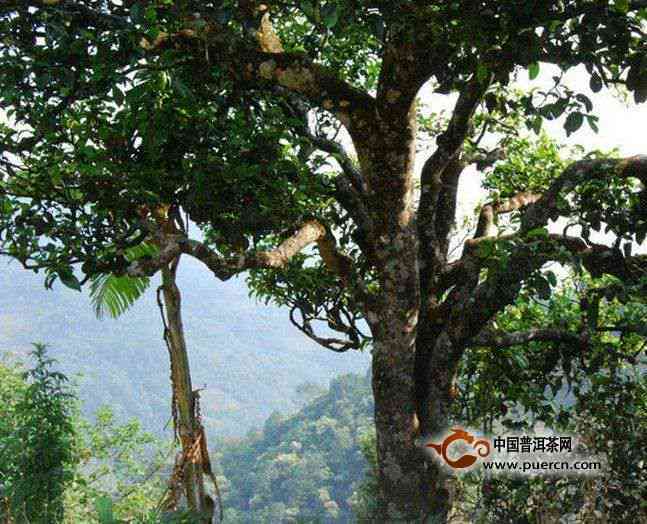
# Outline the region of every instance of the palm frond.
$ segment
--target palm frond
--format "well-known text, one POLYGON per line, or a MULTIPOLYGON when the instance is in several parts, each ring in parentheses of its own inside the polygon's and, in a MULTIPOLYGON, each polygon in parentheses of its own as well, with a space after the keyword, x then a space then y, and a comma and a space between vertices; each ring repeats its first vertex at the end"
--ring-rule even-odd
POLYGON ((92 278, 90 289, 90 296, 97 318, 103 318, 107 314, 113 318, 116 318, 121 315, 132 306, 132 305, 145 291, 149 287, 150 279, 145 277, 137 278, 125 276, 118 276, 106 274, 102 274, 92 278))
MULTIPOLYGON (((108 315, 113 318, 117 318, 130 308, 143 294, 150 285, 150 279, 146 277, 117 276, 109 274, 100 274, 91 278, 90 289, 91 301, 97 317, 102 318, 108 315)), ((157 248, 150 244, 141 244, 128 250, 125 255, 129 262, 145 256, 156 254, 157 248)))

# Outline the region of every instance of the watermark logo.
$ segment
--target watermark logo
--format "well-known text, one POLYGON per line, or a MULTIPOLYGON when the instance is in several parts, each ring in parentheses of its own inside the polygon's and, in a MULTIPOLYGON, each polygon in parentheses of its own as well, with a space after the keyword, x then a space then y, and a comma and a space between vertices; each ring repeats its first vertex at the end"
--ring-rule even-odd
POLYGON ((425 447, 435 450, 439 457, 442 457, 446 465, 454 469, 461 469, 468 468, 474 465, 479 457, 483 458, 488 456, 491 451, 490 441, 482 438, 478 439, 472 434, 461 428, 452 428, 452 433, 444 438, 442 442, 438 444, 431 442, 425 444, 425 447), (451 459, 448 453, 451 445, 459 442, 465 442, 472 445, 478 456, 470 453, 465 453, 456 459, 451 459))
POLYGON ((449 432, 421 443, 426 452, 436 461, 448 469, 457 473, 469 471, 480 466, 487 470, 494 472, 531 476, 544 475, 600 475, 605 465, 604 457, 593 456, 587 453, 585 448, 575 447, 579 439, 566 435, 557 435, 548 430, 544 431, 540 434, 511 434, 492 436, 479 436, 478 432, 455 426, 449 432))

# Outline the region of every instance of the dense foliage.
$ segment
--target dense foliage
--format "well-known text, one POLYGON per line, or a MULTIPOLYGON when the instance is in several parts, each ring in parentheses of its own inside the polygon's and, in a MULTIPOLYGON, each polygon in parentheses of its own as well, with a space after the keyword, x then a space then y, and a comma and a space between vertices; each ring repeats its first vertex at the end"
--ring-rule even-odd
MULTIPOLYGON (((645 316, 645 303, 624 304, 620 314, 613 304, 602 303, 596 314, 605 334, 589 340, 572 339, 549 343, 539 341, 523 346, 504 348, 497 359, 485 347, 474 350, 462 365, 458 381, 458 401, 455 407, 455 420, 488 433, 548 428, 576 436, 585 455, 601 457, 606 463, 603 474, 591 477, 570 477, 508 478, 480 473, 461 479, 463 510, 473 521, 530 523, 570 515, 596 522, 620 523, 647 516, 644 504, 647 488, 644 454, 647 422, 647 380, 642 337, 622 331, 623 324, 645 316)), ((566 325, 579 322, 591 281, 580 274, 565 278, 553 293, 543 297, 529 293, 500 320, 504 329, 515 330, 528 324, 541 323, 566 325)))
POLYGON ((26 365, 16 358, 7 358, 0 362, 0 411, 2 423, 0 427, 0 516, 3 522, 45 524, 115 524, 127 522, 141 524, 195 524, 196 519, 184 512, 165 513, 159 510, 159 503, 166 490, 166 477, 172 467, 172 456, 177 447, 171 443, 164 443, 150 434, 142 431, 140 423, 134 419, 124 424, 117 424, 111 407, 103 406, 91 421, 80 416, 75 390, 68 385, 65 375, 50 368, 54 360, 47 358, 44 346, 38 344, 33 354, 34 366, 24 371, 26 365))
MULTIPOLYGON (((251 285, 260 296, 290 306, 292 324, 321 345, 338 352, 372 346, 380 508, 386 520, 418 520, 427 513, 444 522, 452 506, 448 477, 421 456, 417 437, 446 429, 453 408, 452 383, 474 348, 486 348, 505 364, 505 349, 540 342, 574 342, 581 350, 608 342, 609 332, 599 313, 604 304, 615 308, 622 335, 644 337, 644 328, 625 314, 644 300, 647 257, 635 251, 647 235, 647 158, 585 153, 560 159, 555 146, 524 142, 523 126, 539 134, 544 120, 562 118, 567 134, 597 123, 594 104, 581 88, 567 85, 563 73, 580 65, 586 70, 592 92, 621 85, 638 104, 647 100, 647 51, 644 38, 647 7, 642 0, 588 1, 325 2, 173 1, 49 0, 45 2, 6 1, 0 8, 0 105, 9 115, 1 130, 0 250, 36 271, 44 270, 48 287, 57 279, 73 289, 104 274, 149 277, 183 254, 198 259, 221 281, 252 269, 251 285), (501 328, 507 308, 522 305, 528 292, 545 300, 558 281, 544 266, 555 261, 591 277, 572 324, 550 316, 517 332, 501 328), (474 232, 454 257, 450 248, 459 202, 459 179, 471 164, 480 171, 493 199, 482 206, 474 232), (558 67, 551 87, 520 93, 513 84, 522 72, 534 81, 548 62, 558 67), (423 85, 454 105, 448 118, 432 111, 429 117, 417 99, 423 85), (418 173, 415 155, 421 137, 436 141, 418 173), (156 251, 130 257, 132 247, 152 243, 156 251)), ((585 376, 595 375, 594 365, 583 355, 585 376)), ((548 353, 532 361, 546 364, 554 356, 548 353)))

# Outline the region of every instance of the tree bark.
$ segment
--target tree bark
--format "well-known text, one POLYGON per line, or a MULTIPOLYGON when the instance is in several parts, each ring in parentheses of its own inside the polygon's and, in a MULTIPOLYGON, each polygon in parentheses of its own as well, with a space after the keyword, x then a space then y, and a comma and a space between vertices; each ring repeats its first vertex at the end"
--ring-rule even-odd
MULTIPOLYGON (((438 434, 447 429, 452 401, 451 389, 455 366, 442 359, 425 359, 429 364, 421 367, 417 361, 416 352, 411 344, 403 345, 401 341, 388 338, 374 340, 374 353, 372 365, 378 459, 379 509, 386 522, 416 521, 445 522, 452 505, 450 477, 425 454, 421 445, 427 438, 438 434)), ((435 340, 425 339, 424 328, 419 335, 416 345, 431 344, 437 355, 439 349, 446 349, 444 337, 435 340)))
MULTIPOLYGON (((403 107, 387 104, 378 110, 372 124, 377 133, 352 133, 361 163, 364 178, 369 181, 369 199, 374 198, 372 204, 375 233, 374 248, 380 290, 376 305, 366 313, 373 336, 373 356, 372 381, 375 403, 378 467, 378 504, 380 521, 397 522, 446 521, 451 504, 446 474, 424 453, 420 438, 441 432, 447 428, 451 400, 450 389, 456 362, 455 353, 442 353, 452 348, 442 324, 435 324, 426 312, 429 308, 420 282, 421 267, 420 248, 414 208, 415 107, 412 101, 403 107)), ((364 131, 363 121, 354 123, 360 131, 364 131)))
POLYGON ((386 522, 420 519, 421 514, 429 507, 428 472, 422 451, 416 444, 418 428, 415 406, 413 372, 414 351, 411 347, 404 347, 391 341, 375 339, 372 366, 372 381, 375 404, 375 420, 377 443, 378 471, 378 507, 386 522))
MULTIPOLYGON (((166 332, 165 336, 169 348, 173 400, 176 413, 174 412, 177 436, 179 437, 182 449, 181 461, 183 490, 189 510, 201 515, 207 511, 206 504, 206 497, 202 466, 202 460, 196 460, 196 452, 199 459, 199 446, 196 448, 196 442, 200 435, 199 423, 196 419, 194 394, 192 387, 189 363, 181 312, 181 295, 176 282, 177 259, 171 265, 162 268, 162 292, 165 308, 166 332)), ((206 524, 210 521, 205 519, 206 524)))
MULTIPOLYGON (((419 323, 416 341, 416 365, 414 373, 416 390, 415 394, 419 424, 419 434, 423 442, 432 437, 438 436, 449 428, 451 422, 450 413, 453 402, 452 387, 458 364, 459 353, 453 346, 448 336, 443 330, 443 324, 437 324, 426 318, 419 323)), ((438 523, 446 521, 453 504, 452 490, 450 484, 450 476, 434 462, 428 461, 429 470, 428 477, 431 500, 426 512, 426 516, 430 522, 438 523)))

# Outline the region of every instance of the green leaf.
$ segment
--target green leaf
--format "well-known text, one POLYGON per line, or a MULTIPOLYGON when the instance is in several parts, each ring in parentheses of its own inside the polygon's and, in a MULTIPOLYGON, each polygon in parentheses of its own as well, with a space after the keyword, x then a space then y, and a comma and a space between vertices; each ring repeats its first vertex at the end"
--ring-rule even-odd
POLYGON ((135 2, 130 9, 130 18, 135 24, 140 23, 144 21, 144 12, 142 6, 140 2, 135 2))
POLYGON ((616 11, 623 13, 627 13, 629 9, 630 5, 629 0, 615 0, 613 6, 616 11))
POLYGON ((596 133, 600 132, 599 131, 599 128, 596 122, 600 119, 599 118, 593 115, 588 115, 586 116, 589 127, 596 133))
POLYGON ((484 241, 480 243, 477 249, 477 256, 480 258, 488 258, 496 253, 496 247, 493 241, 489 241, 484 241))
POLYGON ((549 233, 548 234, 548 230, 544 227, 540 227, 529 230, 526 234, 526 238, 530 239, 535 238, 547 238, 549 233))
POLYGON ((557 278, 554 272, 550 271, 547 271, 545 275, 549 283, 554 288, 557 284, 557 278))
POLYGON ((599 300, 594 300, 590 305, 587 314, 587 322, 590 330, 594 331, 597 329, 599 314, 599 300))
POLYGON ((487 79, 488 75, 488 69, 484 64, 480 63, 479 63, 477 67, 476 75, 477 81, 481 83, 485 81, 487 79))
MULTIPOLYGON (((90 296, 97 318, 103 318, 107 313, 111 318, 116 318, 124 313, 140 298, 150 285, 150 279, 145 277, 138 278, 105 274, 92 276, 90 286, 90 296)), ((147 256, 151 256, 157 253, 157 247, 151 244, 144 243, 127 249, 125 256, 129 262, 147 256)))
POLYGON ((112 524, 114 521, 113 509, 113 505, 112 501, 109 497, 105 496, 100 498, 95 501, 95 508, 100 524, 112 524))
POLYGON ((528 368, 529 364, 527 357, 523 354, 519 352, 515 352, 511 354, 511 356, 512 360, 521 368, 528 368))
POLYGON ((643 65, 644 55, 638 53, 634 53, 627 61, 629 68, 627 74, 626 81, 626 85, 628 89, 632 91, 636 89, 640 81, 641 76, 643 76, 643 65))
POLYGON ((329 3, 322 7, 321 12, 322 20, 325 26, 331 29, 338 23, 339 18, 339 14, 337 5, 329 3))
POLYGON ((314 7, 312 2, 306 0, 301 2, 301 9, 305 15, 309 18, 313 19, 315 16, 315 12, 314 7))
POLYGON ((192 92, 181 79, 176 76, 172 77, 172 85, 174 89, 181 97, 186 98, 192 98, 192 92))
POLYGON ((135 278, 124 276, 107 275, 103 274, 92 278, 90 286, 90 297, 97 317, 102 318, 107 314, 113 318, 117 318, 130 308, 143 294, 149 286, 150 282, 148 278, 135 278))
POLYGON ((540 134, 543 122, 542 118, 538 116, 529 121, 529 126, 537 136, 540 134))
POLYGON ((592 102, 586 95, 582 94, 576 94, 576 99, 585 106, 587 112, 588 112, 592 111, 593 107, 593 103, 592 102))
POLYGON ((536 62, 531 64, 530 65, 528 69, 529 79, 532 80, 536 79, 538 76, 540 71, 540 67, 539 63, 536 62))
POLYGON ((590 78, 589 85, 592 92, 596 93, 602 90, 603 85, 601 77, 597 73, 593 73, 590 78))
POLYGON ((114 101, 118 106, 122 106, 124 102, 124 95, 120 88, 116 86, 114 86, 112 92, 114 101))
POLYGON ((566 131, 568 136, 575 132, 582 126, 584 119, 584 115, 579 112, 574 112, 569 114, 565 122, 564 127, 566 131))
POLYGON ((58 273, 60 279, 63 284, 69 288, 76 290, 80 292, 81 288, 80 282, 77 277, 73 274, 71 270, 67 271, 61 271, 58 273))

